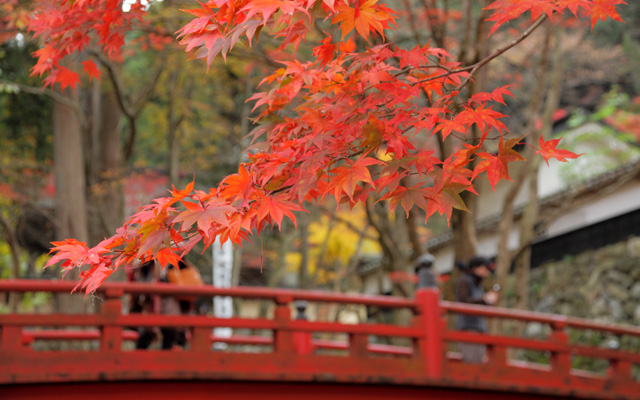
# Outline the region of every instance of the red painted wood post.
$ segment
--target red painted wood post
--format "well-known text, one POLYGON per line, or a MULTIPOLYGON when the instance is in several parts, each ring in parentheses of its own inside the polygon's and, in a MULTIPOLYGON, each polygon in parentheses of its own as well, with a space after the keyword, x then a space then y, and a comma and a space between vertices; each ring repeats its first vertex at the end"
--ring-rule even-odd
POLYGON ((419 315, 418 321, 423 329, 423 335, 419 340, 419 351, 426 364, 426 370, 428 378, 441 378, 442 372, 444 353, 444 346, 442 338, 442 329, 443 325, 440 306, 439 304, 440 296, 439 290, 435 288, 425 288, 416 290, 416 301, 418 305, 419 315))
MULTIPOLYGON (((298 354, 313 354, 312 337, 312 332, 293 332, 293 337, 295 352, 298 354)), ((303 321, 307 320, 306 314, 305 314, 308 302, 299 300, 294 302, 298 313, 296 317, 296 321, 303 321)))
MULTIPOLYGON (((486 345, 486 355, 488 364, 493 368, 497 368, 498 369, 506 367, 508 358, 507 351, 507 347, 503 345, 486 345)), ((491 334, 492 328, 500 334, 503 329, 505 325, 505 321, 501 320, 495 320, 493 321, 488 321, 489 331, 484 334, 491 334)))
POLYGON ((489 345, 487 347, 487 357, 489 365, 493 367, 503 367, 507 365, 507 348, 503 346, 489 345))
POLYGON ((632 364, 629 360, 615 359, 609 359, 610 365, 607 371, 607 379, 613 382, 615 386, 619 386, 623 387, 633 382, 632 371, 632 364))
POLYGON ((567 321, 564 319, 554 322, 551 326, 553 330, 549 337, 549 341, 561 347, 560 351, 551 352, 550 363, 554 376, 560 379, 564 379, 569 377, 572 368, 571 363, 571 356, 569 350, 569 338, 567 330, 567 321))
POLYGON ((274 352, 279 353, 284 353, 288 354, 294 352, 293 335, 291 331, 285 328, 290 327, 291 317, 291 311, 289 306, 292 301, 292 297, 283 295, 284 296, 277 296, 276 301, 276 308, 274 314, 274 320, 278 323, 279 328, 273 332, 274 338, 274 352))
POLYGON ((364 359, 368 358, 368 335, 364 334, 349 334, 349 355, 354 358, 364 359))
POLYGON ((211 340, 211 328, 194 327, 191 332, 191 337, 189 341, 189 347, 190 351, 197 352, 206 352, 211 350, 212 343, 211 340))
POLYGON ((121 316, 122 306, 122 297, 125 292, 121 289, 107 289, 105 292, 105 300, 101 307, 101 313, 105 318, 105 324, 101 327, 101 351, 113 351, 117 352, 121 351, 122 339, 122 327, 115 324, 115 321, 121 316))
POLYGON ((14 352, 23 351, 29 348, 27 347, 23 347, 22 340, 22 335, 23 327, 21 326, 5 325, 0 328, 0 352, 14 352))

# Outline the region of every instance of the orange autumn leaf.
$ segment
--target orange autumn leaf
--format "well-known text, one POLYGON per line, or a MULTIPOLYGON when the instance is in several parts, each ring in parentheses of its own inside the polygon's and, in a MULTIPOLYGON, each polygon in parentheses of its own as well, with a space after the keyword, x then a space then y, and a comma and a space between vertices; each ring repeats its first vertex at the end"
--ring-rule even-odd
POLYGON ((354 7, 344 4, 337 7, 337 13, 333 18, 331 22, 333 24, 341 23, 340 27, 343 40, 354 28, 364 39, 368 39, 371 29, 377 31, 384 38, 384 29, 392 18, 392 11, 382 4, 377 4, 379 0, 368 0, 366 1, 356 1, 354 7))

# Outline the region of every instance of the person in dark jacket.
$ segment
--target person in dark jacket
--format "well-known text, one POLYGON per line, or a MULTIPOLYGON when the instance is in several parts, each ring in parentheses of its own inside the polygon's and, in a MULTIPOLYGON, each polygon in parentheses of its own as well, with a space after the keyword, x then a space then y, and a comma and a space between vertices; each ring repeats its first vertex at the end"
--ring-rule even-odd
MULTIPOLYGON (((464 268, 464 272, 455 283, 455 293, 456 301, 465 303, 483 305, 493 305, 497 303, 498 299, 498 292, 492 290, 486 294, 483 287, 483 282, 491 273, 491 261, 484 257, 476 256, 470 260, 468 264, 464 268)), ((457 330, 470 331, 485 333, 489 330, 486 318, 478 316, 459 314, 457 319, 456 326, 457 330)), ((459 343, 458 346, 463 358, 464 362, 479 364, 484 362, 484 358, 486 353, 486 346, 481 344, 465 343, 459 343)))

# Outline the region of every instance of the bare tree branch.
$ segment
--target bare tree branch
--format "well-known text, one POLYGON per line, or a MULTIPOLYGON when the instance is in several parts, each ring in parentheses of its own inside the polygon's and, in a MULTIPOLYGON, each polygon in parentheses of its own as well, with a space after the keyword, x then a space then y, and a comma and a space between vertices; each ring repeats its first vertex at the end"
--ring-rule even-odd
POLYGON ((77 115, 83 127, 86 126, 87 122, 79 103, 71 99, 63 94, 47 88, 31 86, 15 82, 0 79, 0 85, 4 85, 17 87, 22 92, 37 95, 44 95, 49 97, 53 100, 65 105, 73 109, 77 115))
POLYGON ((134 117, 134 111, 131 105, 131 101, 124 87, 124 84, 121 79, 120 75, 116 73, 114 65, 105 55, 98 51, 93 50, 89 50, 89 53, 97 59, 107 70, 108 74, 113 86, 117 101, 124 114, 129 118, 134 117))

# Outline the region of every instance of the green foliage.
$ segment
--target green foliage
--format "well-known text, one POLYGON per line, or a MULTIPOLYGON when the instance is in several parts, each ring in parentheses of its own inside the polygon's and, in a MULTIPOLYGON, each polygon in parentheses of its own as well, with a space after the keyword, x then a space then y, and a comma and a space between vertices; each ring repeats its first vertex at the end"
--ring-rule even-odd
MULTIPOLYGON (((0 91, 0 145, 0 157, 14 157, 38 163, 49 162, 52 158, 51 100, 45 96, 39 96, 20 93, 16 86, 4 84, 0 91)), ((39 79, 29 77, 29 71, 27 67, 33 63, 31 53, 38 48, 32 43, 21 43, 13 41, 0 45, 0 80, 15 82, 37 87, 41 85, 39 79)))
POLYGON ((640 150, 637 145, 637 138, 630 132, 611 128, 608 123, 612 117, 622 110, 630 109, 633 104, 628 94, 622 92, 619 88, 615 87, 604 97, 601 104, 594 113, 589 115, 583 110, 579 109, 574 111, 567 124, 572 129, 559 134, 563 139, 563 143, 565 147, 577 153, 585 154, 571 163, 563 164, 560 171, 563 179, 567 182, 580 182, 613 170, 623 165, 640 159, 640 150))
MULTIPOLYGON (((28 292, 23 294, 20 298, 19 306, 19 310, 24 313, 31 313, 35 311, 40 308, 44 308, 49 307, 53 300, 53 296, 51 293, 37 292, 28 292)), ((8 304, 0 303, 0 314, 6 314, 10 313, 10 310, 8 304)))

